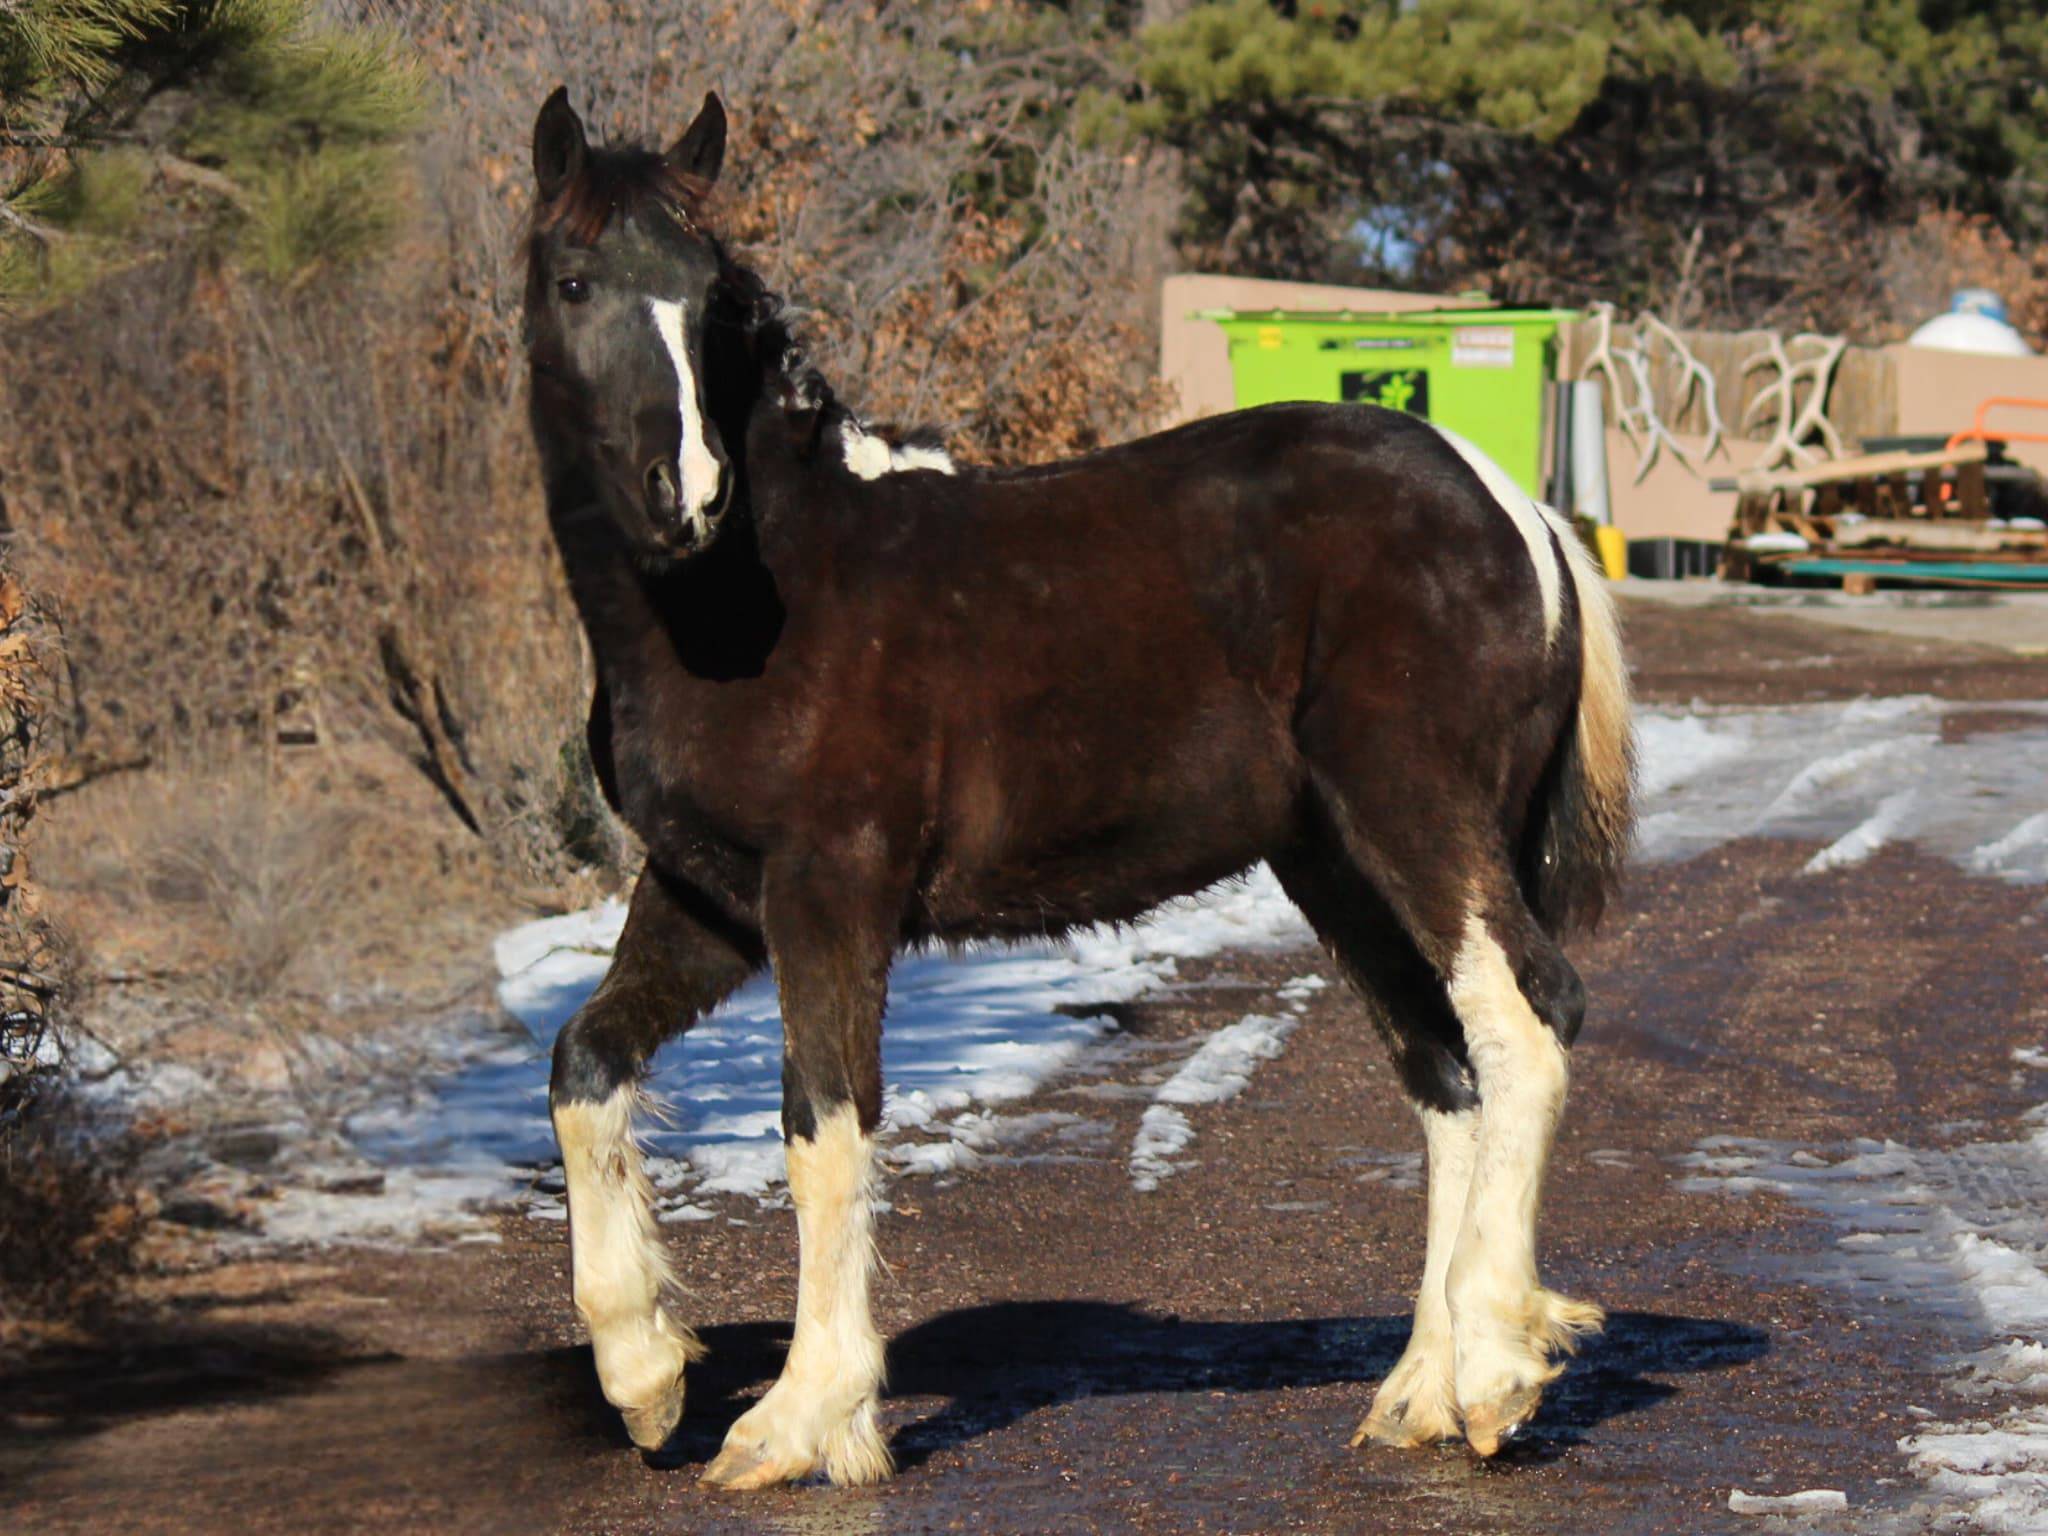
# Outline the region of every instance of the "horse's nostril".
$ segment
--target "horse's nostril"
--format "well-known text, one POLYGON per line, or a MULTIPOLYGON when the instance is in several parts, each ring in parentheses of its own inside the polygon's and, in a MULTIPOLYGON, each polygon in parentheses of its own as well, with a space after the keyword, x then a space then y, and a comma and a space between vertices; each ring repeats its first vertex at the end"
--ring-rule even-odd
POLYGON ((649 466, 645 475, 645 483, 650 506, 662 512, 673 513, 680 503, 680 492, 678 476, 674 464, 662 459, 649 466))

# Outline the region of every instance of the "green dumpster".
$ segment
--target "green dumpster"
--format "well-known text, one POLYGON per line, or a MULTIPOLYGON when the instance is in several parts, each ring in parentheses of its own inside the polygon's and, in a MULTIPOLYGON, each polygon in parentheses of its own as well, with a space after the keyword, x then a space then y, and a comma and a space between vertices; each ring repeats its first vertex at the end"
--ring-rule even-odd
POLYGON ((1210 310, 1199 317, 1218 322, 1228 339, 1236 402, 1240 408, 1286 400, 1365 401, 1416 414, 1469 438, 1502 466, 1530 495, 1541 497, 1545 385, 1553 376, 1558 330, 1577 315, 1567 310, 1460 309, 1389 313, 1210 310))

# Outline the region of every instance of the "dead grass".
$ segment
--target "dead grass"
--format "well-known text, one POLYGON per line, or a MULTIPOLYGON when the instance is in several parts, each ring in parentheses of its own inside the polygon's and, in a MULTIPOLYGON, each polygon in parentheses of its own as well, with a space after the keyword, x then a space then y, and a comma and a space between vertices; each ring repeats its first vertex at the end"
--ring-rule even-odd
POLYGON ((226 1000, 257 1001, 275 992, 298 960, 317 944, 347 893, 347 852, 361 815, 349 806, 295 806, 266 774, 244 770, 229 778, 192 785, 182 826, 156 828, 160 841, 145 860, 144 886, 153 900, 190 912, 217 936, 219 958, 211 972, 226 1000))
POLYGON ((329 1125, 358 1099, 383 1042, 403 1037, 444 1008, 489 998, 491 934, 533 910, 509 899, 489 852, 448 814, 428 784, 397 753, 363 744, 349 751, 308 750, 267 761, 249 752, 208 755, 102 781, 59 802, 48 821, 46 871, 51 905, 79 938, 82 1024, 123 1065, 195 1072, 207 1090, 178 1109, 186 1130, 290 1099, 310 1125, 329 1125))

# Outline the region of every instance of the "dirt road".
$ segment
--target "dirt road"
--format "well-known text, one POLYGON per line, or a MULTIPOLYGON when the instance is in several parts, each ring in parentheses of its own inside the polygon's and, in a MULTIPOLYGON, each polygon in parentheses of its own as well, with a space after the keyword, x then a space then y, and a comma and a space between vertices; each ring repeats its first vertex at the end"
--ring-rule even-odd
MULTIPOLYGON (((345 1254, 227 1268, 183 1285, 159 1318, 103 1346, 25 1363, 0 1376, 0 1529, 25 1532, 896 1531, 1700 1531, 1760 1528, 1728 1508, 1730 1491, 1844 1490, 1856 1529, 1919 1529, 1926 1490, 1896 1446, 1921 1421, 1966 1414, 1943 1365, 1958 1342, 1944 1319, 1828 1278, 1836 1234, 1820 1219, 1768 1191, 1737 1199, 1693 1186, 1685 1160, 1714 1135, 1833 1146, 1861 1136, 1922 1146, 2020 1137, 2020 1115, 2048 1097, 2048 1070, 2012 1067, 2012 1048, 2048 1040, 2038 890, 1968 876, 1947 860, 1896 850, 1843 870, 1804 875, 1814 844, 1760 839, 1637 871, 1621 908, 1579 958, 1594 1000, 1551 1180, 1544 1249, 1552 1283, 1608 1306, 1611 1324, 1554 1389, 1531 1435, 1499 1460, 1346 1448, 1345 1440, 1401 1346, 1421 1252, 1420 1136, 1358 1011, 1338 987, 1315 993, 1285 1051, 1234 1101, 1205 1109, 1194 1163, 1138 1196, 1123 1158, 1146 1100, 1105 1082, 1056 1082, 1037 1102, 1109 1124, 1095 1142, 1042 1142, 943 1179, 898 1179, 880 1233, 879 1321, 892 1340, 887 1415, 902 1473, 884 1488, 721 1495, 696 1482, 729 1421, 777 1369, 795 1284, 793 1217, 740 1203, 670 1231, 712 1358, 692 1376, 686 1421, 663 1456, 643 1463, 603 1409, 572 1327, 561 1227, 508 1217, 496 1243, 431 1254, 345 1254)), ((1980 700, 2048 698, 2048 668, 2007 654, 1716 611, 1633 608, 1631 630, 1647 699, 1759 703, 1911 692, 1980 700)), ((1322 957, 1304 953, 1191 965, 1175 994, 1135 1006, 1120 1022, 1138 1042, 1189 1039, 1258 1007, 1322 957)))

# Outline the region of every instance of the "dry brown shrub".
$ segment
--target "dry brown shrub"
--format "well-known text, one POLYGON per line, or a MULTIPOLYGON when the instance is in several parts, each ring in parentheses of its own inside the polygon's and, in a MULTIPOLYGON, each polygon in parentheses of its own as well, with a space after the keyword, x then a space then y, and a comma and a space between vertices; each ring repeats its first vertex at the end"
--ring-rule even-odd
POLYGON ((209 973, 226 999, 249 1002, 269 995, 328 928, 352 888, 341 872, 360 815, 352 808, 330 807, 308 814, 274 793, 264 779, 245 773, 204 783, 182 804, 183 825, 174 832, 159 827, 163 840, 145 862, 145 882, 152 898, 169 906, 200 909, 212 930, 227 940, 209 973))
POLYGON ((195 746, 228 757, 227 744, 266 752, 282 732, 341 742, 371 740, 410 757, 521 878, 546 884, 564 861, 550 822, 572 783, 563 763, 584 692, 582 652, 545 529, 516 397, 500 359, 486 367, 458 315, 429 326, 386 318, 401 298, 428 298, 432 280, 417 266, 400 266, 351 287, 286 298, 197 271, 161 270, 116 279, 92 314, 75 308, 16 325, 10 339, 29 365, 0 381, 0 418, 36 428, 0 445, 0 466, 27 567, 75 613, 73 658, 82 741, 101 756, 171 758, 195 746))
POLYGON ((59 733, 52 718, 60 698, 61 637, 55 616, 22 585, 11 569, 11 550, 0 544, 0 1143, 33 1105, 37 1095, 62 1065, 61 1021, 68 1006, 69 952, 48 914, 30 866, 30 835, 41 796, 52 788, 59 733))
POLYGON ((1981 286, 1999 294, 2006 304, 2011 322, 2037 344, 2048 343, 2048 246, 2024 250, 1990 220, 1942 210, 1925 212, 1911 228, 1891 235, 1877 267, 1881 299, 1874 307, 1881 340, 1901 339, 1924 320, 1947 311, 1955 290, 1981 286))
POLYGON ((54 1094, 9 1136, 0 1140, 0 1349, 31 1341, 53 1329, 92 1324, 121 1301, 135 1271, 137 1246, 147 1225, 153 1202, 135 1191, 136 1142, 99 1135, 64 1097, 54 1094))
POLYGON ((387 752, 362 744, 281 752, 266 763, 252 753, 181 757, 95 783, 59 805, 51 815, 42 876, 74 928, 87 970, 102 981, 95 1000, 100 1017, 138 1015, 113 1045, 186 1021, 207 1027, 301 1006, 329 1014, 384 1007, 474 980, 485 960, 490 923, 502 920, 489 895, 503 877, 481 843, 438 812, 431 787, 387 752))

